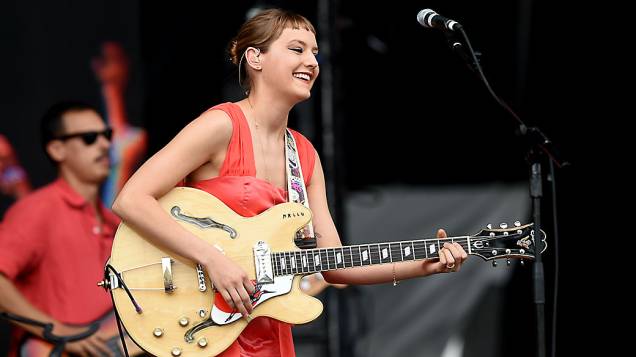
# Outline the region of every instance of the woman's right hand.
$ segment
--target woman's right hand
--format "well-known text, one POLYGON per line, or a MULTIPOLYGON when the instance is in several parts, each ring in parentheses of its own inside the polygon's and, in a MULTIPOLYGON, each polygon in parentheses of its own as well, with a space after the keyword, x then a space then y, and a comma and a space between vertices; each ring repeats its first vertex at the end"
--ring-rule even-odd
POLYGON ((217 251, 208 263, 204 264, 214 287, 221 295, 225 301, 230 307, 235 308, 245 317, 252 313, 253 308, 250 295, 254 293, 255 287, 244 270, 234 262, 221 253, 217 251))

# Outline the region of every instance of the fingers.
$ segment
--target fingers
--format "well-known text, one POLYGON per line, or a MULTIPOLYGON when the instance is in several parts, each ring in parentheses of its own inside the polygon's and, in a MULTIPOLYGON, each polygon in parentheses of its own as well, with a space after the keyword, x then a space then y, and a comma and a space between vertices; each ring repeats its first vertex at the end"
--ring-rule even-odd
POLYGON ((445 238, 447 237, 447 233, 446 232, 444 229, 438 229, 437 234, 436 233, 437 238, 445 238))
MULTIPOLYGON (((217 289, 221 294, 223 298, 229 306, 237 310, 244 316, 248 316, 252 312, 253 308, 250 296, 244 286, 240 285, 237 289, 231 286, 227 289, 217 289)), ((253 285, 252 288, 253 291, 253 285)))
POLYGON ((463 262, 468 256, 462 246, 456 242, 452 243, 444 243, 443 249, 439 252, 440 259, 440 263, 443 264, 447 272, 454 271, 459 271, 463 262))
POLYGON ((230 294, 234 303, 235 308, 244 316, 248 316, 249 314, 245 306, 239 293, 236 289, 230 290, 230 294))
POLYGON ((456 264, 456 260, 450 248, 451 244, 447 243, 444 243, 444 247, 440 252, 440 256, 443 254, 445 258, 445 264, 446 268, 450 270, 454 268, 456 264))
POLYGON ((82 357, 95 356, 113 356, 113 352, 106 344, 104 338, 98 335, 93 335, 87 338, 76 342, 70 343, 67 345, 66 350, 74 355, 82 357))
POLYGON ((91 346, 100 351, 98 352, 101 352, 96 355, 98 356, 107 356, 114 357, 113 353, 109 347, 107 346, 106 342, 102 336, 98 335, 96 335, 88 341, 91 346))

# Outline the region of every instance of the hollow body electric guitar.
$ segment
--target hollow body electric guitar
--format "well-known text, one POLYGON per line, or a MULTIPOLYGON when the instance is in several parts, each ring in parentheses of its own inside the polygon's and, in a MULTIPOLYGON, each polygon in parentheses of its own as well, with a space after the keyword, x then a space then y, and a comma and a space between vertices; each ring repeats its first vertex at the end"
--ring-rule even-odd
POLYGON ((255 293, 251 297, 254 308, 250 318, 242 318, 241 314, 229 307, 213 287, 206 273, 201 266, 172 252, 151 243, 122 222, 116 234, 103 285, 111 290, 116 308, 129 335, 138 345, 151 354, 161 356, 217 355, 234 341, 254 317, 265 316, 293 324, 307 323, 318 317, 322 311, 322 302, 303 293, 299 286, 301 277, 309 273, 387 263, 438 258, 438 252, 444 242, 457 242, 470 254, 479 256, 487 260, 505 258, 535 259, 535 234, 531 225, 516 225, 510 228, 486 229, 476 235, 468 236, 379 243, 330 248, 298 249, 294 242, 295 233, 310 221, 312 212, 301 204, 285 203, 277 205, 254 217, 246 218, 237 214, 215 197, 197 189, 180 187, 174 189, 158 201, 163 209, 187 230, 219 249, 243 269, 255 285, 255 293))

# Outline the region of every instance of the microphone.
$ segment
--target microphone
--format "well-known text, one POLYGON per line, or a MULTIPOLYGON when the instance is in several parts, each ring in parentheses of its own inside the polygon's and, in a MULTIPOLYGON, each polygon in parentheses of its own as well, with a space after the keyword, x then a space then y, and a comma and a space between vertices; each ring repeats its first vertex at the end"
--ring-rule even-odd
POLYGON ((427 28, 435 28, 443 30, 449 30, 454 31, 462 28, 461 24, 453 20, 444 17, 440 15, 434 11, 430 9, 425 9, 420 11, 417 15, 417 21, 423 26, 427 28))

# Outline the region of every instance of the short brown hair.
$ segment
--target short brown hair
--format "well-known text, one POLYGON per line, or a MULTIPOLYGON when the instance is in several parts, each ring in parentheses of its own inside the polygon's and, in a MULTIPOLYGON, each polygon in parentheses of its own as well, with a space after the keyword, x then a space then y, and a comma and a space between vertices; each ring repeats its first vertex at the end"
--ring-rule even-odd
POLYGON ((248 47, 254 47, 260 49, 261 52, 266 52, 271 44, 280 37, 284 29, 288 28, 297 29, 304 29, 311 32, 316 35, 315 28, 308 19, 303 16, 281 9, 269 9, 261 12, 244 23, 240 28, 238 33, 230 43, 228 51, 232 62, 239 67, 239 74, 244 73, 244 76, 240 76, 242 85, 248 90, 250 89, 249 75, 241 59, 248 47))

